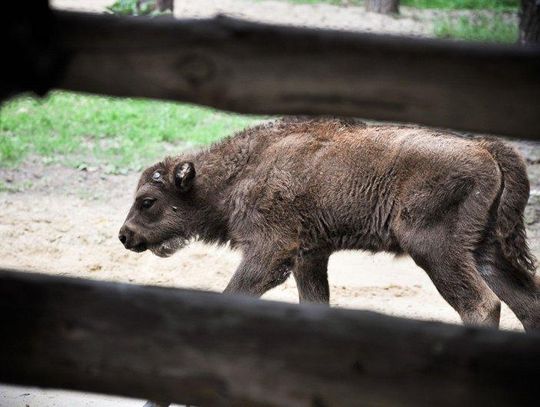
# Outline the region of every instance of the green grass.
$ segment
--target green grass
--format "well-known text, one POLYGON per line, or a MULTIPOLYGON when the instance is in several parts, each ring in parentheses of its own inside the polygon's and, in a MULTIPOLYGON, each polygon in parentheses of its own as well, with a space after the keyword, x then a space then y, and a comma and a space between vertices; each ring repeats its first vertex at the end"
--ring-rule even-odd
POLYGON ((33 184, 33 182, 29 180, 21 181, 23 182, 11 183, 5 182, 2 180, 0 180, 0 192, 9 192, 7 193, 21 192, 27 189, 28 189, 32 188, 33 184))
POLYGON ((480 9, 499 10, 516 10, 518 7, 518 0, 401 0, 400 4, 404 6, 419 8, 438 9, 465 9, 476 10, 480 9))
POLYGON ((137 4, 137 0, 117 0, 110 6, 106 7, 106 10, 110 13, 121 15, 144 16, 159 16, 164 15, 171 14, 172 10, 169 10, 162 12, 155 10, 155 3, 142 2, 138 8, 137 4))
POLYGON ((220 139, 261 119, 254 117, 219 112, 212 109, 176 103, 114 98, 63 92, 55 92, 45 99, 39 100, 28 97, 20 97, 4 104, 0 109, 0 166, 14 166, 29 155, 41 155, 45 162, 58 162, 72 166, 106 165, 109 172, 121 172, 137 169, 167 154, 172 154, 191 144, 204 145, 220 139))
POLYGON ((473 18, 461 17, 457 19, 450 19, 448 18, 435 21, 434 26, 435 35, 439 38, 444 38, 471 41, 507 43, 515 43, 518 38, 518 28, 517 23, 512 20, 500 15, 484 16, 480 15, 473 18))
MULTIPOLYGON (((517 0, 401 0, 400 5, 417 8, 440 9, 479 9, 502 10, 517 10, 519 1, 517 0)), ((364 5, 364 0, 288 0, 293 3, 304 4, 318 4, 323 3, 337 5, 364 5)))

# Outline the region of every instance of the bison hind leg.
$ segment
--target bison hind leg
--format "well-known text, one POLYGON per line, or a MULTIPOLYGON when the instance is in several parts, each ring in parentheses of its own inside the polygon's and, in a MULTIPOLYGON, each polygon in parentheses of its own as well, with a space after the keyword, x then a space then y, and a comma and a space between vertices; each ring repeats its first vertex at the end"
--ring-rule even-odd
POLYGON ((495 201, 500 188, 500 178, 487 166, 484 171, 478 171, 474 178, 467 174, 450 174, 437 186, 426 183, 423 188, 411 189, 408 199, 403 201, 403 209, 408 209, 404 217, 402 212, 395 224, 395 233, 400 244, 419 266, 425 270, 442 296, 458 313, 465 324, 480 324, 498 327, 500 315, 500 300, 484 280, 477 269, 474 253, 482 241, 490 221, 490 209, 495 201))
POLYGON ((500 315, 500 301, 484 281, 476 270, 472 253, 465 251, 448 248, 439 247, 425 248, 428 250, 410 250, 410 255, 419 266, 424 269, 441 295, 456 311, 466 325, 484 325, 498 327, 500 315))
POLYGON ((517 269, 503 256, 499 243, 493 243, 491 244, 485 244, 475 251, 475 258, 478 271, 483 278, 499 298, 506 303, 523 325, 526 330, 540 330, 540 288, 537 277, 527 272, 517 269))
POLYGON ((403 226, 398 232, 398 238, 403 248, 412 258, 428 275, 441 295, 455 310, 459 315, 464 323, 468 325, 485 325, 497 327, 499 323, 500 311, 500 301, 483 279, 477 270, 473 252, 475 244, 476 234, 471 231, 459 231, 459 222, 451 212, 441 218, 439 222, 431 226, 419 227, 403 226))

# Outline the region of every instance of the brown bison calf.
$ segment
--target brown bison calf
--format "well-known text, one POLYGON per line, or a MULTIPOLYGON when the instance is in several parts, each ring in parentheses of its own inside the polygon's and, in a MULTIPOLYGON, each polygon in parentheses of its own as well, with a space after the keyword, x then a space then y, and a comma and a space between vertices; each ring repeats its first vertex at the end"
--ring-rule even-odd
POLYGON ((443 297, 459 314, 465 323, 499 325, 500 300, 506 302, 527 329, 540 328, 540 296, 534 273, 534 259, 527 247, 523 215, 530 191, 524 161, 512 148, 495 139, 466 139, 436 131, 412 127, 368 125, 351 121, 290 119, 250 128, 201 152, 165 160, 145 170, 138 184, 135 201, 120 232, 119 238, 126 248, 139 252, 148 249, 160 256, 169 256, 192 239, 222 243, 228 242, 243 252, 243 260, 224 292, 258 296, 284 282, 292 271, 298 286, 300 301, 329 302, 327 265, 330 254, 336 250, 353 249, 409 254, 428 274, 443 297))

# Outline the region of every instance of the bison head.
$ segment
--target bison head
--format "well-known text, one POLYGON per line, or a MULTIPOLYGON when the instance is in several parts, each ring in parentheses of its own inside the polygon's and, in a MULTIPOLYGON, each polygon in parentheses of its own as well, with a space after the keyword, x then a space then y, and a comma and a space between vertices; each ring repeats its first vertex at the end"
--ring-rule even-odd
POLYGON ((194 164, 188 161, 177 161, 168 159, 145 170, 142 175, 138 184, 134 202, 119 233, 119 239, 126 248, 136 252, 142 252, 148 249, 160 257, 168 257, 184 246, 193 235, 192 219, 196 218, 195 214, 197 207, 195 200, 194 186, 196 174, 194 164))

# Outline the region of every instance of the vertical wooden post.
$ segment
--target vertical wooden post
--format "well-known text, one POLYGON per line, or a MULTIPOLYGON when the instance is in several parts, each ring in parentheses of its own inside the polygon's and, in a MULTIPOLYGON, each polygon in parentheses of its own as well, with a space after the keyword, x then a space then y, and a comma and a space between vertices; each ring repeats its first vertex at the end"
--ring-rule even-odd
POLYGON ((365 6, 367 11, 379 13, 384 14, 395 14, 399 13, 399 0, 365 0, 365 6))
POLYGON ((540 0, 521 0, 521 7, 519 15, 519 42, 522 44, 540 44, 540 0))

